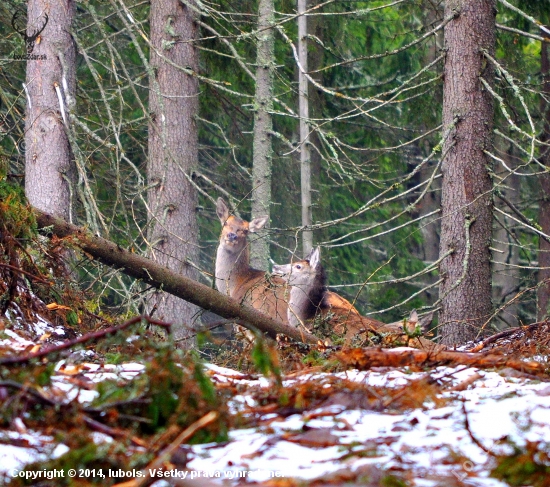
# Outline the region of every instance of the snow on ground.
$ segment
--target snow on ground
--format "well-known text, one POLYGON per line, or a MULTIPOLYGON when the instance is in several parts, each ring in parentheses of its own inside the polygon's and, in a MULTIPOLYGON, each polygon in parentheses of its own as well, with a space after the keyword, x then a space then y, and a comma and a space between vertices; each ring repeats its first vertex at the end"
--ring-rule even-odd
MULTIPOLYGON (((431 377, 448 381, 451 386, 479 377, 463 391, 442 393, 453 400, 441 408, 429 403, 422 409, 415 409, 402 414, 370 411, 331 406, 326 410, 309 411, 273 421, 266 414, 265 425, 258 428, 232 431, 230 443, 221 446, 201 445, 192 447, 193 458, 187 467, 206 473, 221 472, 221 478, 237 478, 246 476, 250 480, 261 481, 277 476, 317 479, 344 467, 352 470, 366 464, 374 464, 386 468, 405 469, 413 473, 418 486, 442 485, 436 480, 430 481, 429 477, 454 475, 457 479, 477 486, 496 486, 505 484, 487 477, 491 466, 490 455, 474 443, 471 434, 490 452, 497 454, 511 453, 510 443, 522 446, 528 441, 543 441, 550 437, 550 384, 542 382, 503 376, 499 373, 461 367, 453 368, 441 367, 431 372, 431 377), (469 423, 470 435, 465 426, 465 416, 462 406, 463 400, 469 423), (465 458, 459 465, 449 460, 458 456, 465 458), (508 439, 504 444, 498 444, 502 438, 508 439)), ((427 374, 394 369, 386 372, 369 371, 363 372, 353 370, 335 375, 372 386, 400 387, 427 374)), ((241 385, 267 387, 262 378, 256 385, 252 381, 240 379, 235 372, 209 365, 213 380, 223 382, 232 381, 241 385)), ((307 380, 312 377, 305 375, 295 380, 307 380)))
MULTIPOLYGON (((232 430, 228 443, 195 445, 188 448, 188 468, 196 472, 197 485, 201 485, 200 479, 209 476, 214 483, 233 485, 282 477, 308 480, 319 479, 344 469, 352 472, 368 466, 407 473, 412 485, 426 487, 442 485, 441 478, 455 478, 464 485, 490 487, 507 485, 487 477, 494 463, 491 454, 510 454, 513 444, 523 446, 528 441, 546 442, 550 435, 550 383, 504 372, 495 372, 463 367, 440 367, 427 372, 410 372, 406 369, 358 371, 354 370, 331 374, 319 372, 292 376, 283 381, 283 387, 290 387, 305 381, 316 380, 325 388, 333 387, 335 379, 352 381, 370 387, 400 388, 405 392, 414 381, 429 377, 445 386, 434 401, 425 402, 422 407, 408 410, 367 410, 336 403, 284 417, 270 412, 262 413, 251 391, 274 388, 271 381, 213 365, 206 365, 207 371, 214 383, 237 390, 230 404, 230 409, 243 415, 254 414, 258 427, 232 430)), ((21 421, 13 431, 0 433, 0 477, 13 475, 13 471, 22 469, 26 463, 62 455, 64 445, 56 445, 50 437, 27 431, 21 421)), ((144 371, 144 365, 136 363, 115 366, 90 364, 69 365, 62 361, 57 364, 52 388, 68 400, 91 401, 97 395, 93 388, 85 388, 69 378, 77 374, 91 384, 110 378, 129 380, 144 371)), ((12 336, 16 346, 22 344, 12 336)), ((167 485, 157 480, 156 486, 167 485)))

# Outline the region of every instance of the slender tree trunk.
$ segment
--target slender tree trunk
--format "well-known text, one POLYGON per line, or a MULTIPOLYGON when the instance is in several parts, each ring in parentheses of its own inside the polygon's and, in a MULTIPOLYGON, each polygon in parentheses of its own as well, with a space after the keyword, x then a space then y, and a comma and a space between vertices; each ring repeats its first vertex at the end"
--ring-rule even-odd
MULTIPOLYGON (((308 81, 304 73, 308 71, 307 21, 307 17, 303 14, 307 9, 307 0, 298 0, 298 48, 299 60, 301 67, 299 70, 299 102, 300 136, 301 188, 302 226, 308 226, 312 224, 311 180, 311 161, 308 137, 309 131, 309 124, 308 126, 309 115, 308 81)), ((313 246, 313 233, 309 230, 305 230, 302 234, 303 255, 308 255, 313 246)))
POLYGON ((63 218, 68 221, 72 220, 72 199, 75 170, 74 162, 65 124, 69 122, 68 113, 69 107, 74 105, 76 84, 75 79, 75 47, 71 34, 71 27, 75 12, 75 4, 73 0, 51 2, 46 0, 28 0, 28 26, 23 26, 21 33, 25 30, 30 38, 44 27, 37 40, 27 44, 27 54, 32 48, 32 56, 38 58, 27 61, 27 69, 25 89, 27 99, 26 122, 26 140, 25 189, 28 200, 35 207, 63 218))
POLYGON ((486 50, 490 55, 494 55, 495 41, 495 20, 496 8, 494 0, 448 0, 445 7, 445 16, 457 11, 457 17, 445 27, 445 46, 447 50, 444 72, 443 133, 446 137, 443 148, 442 180, 442 221, 440 255, 451 252, 441 263, 440 271, 443 281, 440 287, 441 310, 440 323, 443 343, 451 345, 462 343, 477 336, 492 311, 491 290, 490 248, 492 223, 492 185, 488 169, 491 165, 490 159, 484 154, 484 150, 492 150, 493 100, 481 83, 480 76, 491 84, 493 76, 493 70, 481 51, 486 50))
MULTIPOLYGON (((184 276, 196 279, 196 271, 188 262, 196 263, 198 259, 198 227, 196 217, 197 193, 186 177, 196 168, 198 161, 198 139, 196 117, 198 110, 198 81, 194 73, 198 72, 198 54, 193 42, 197 33, 195 12, 178 0, 152 0, 150 18, 152 46, 150 60, 155 77, 150 80, 150 108, 148 178, 150 188, 148 192, 149 218, 150 224, 148 236, 151 247, 150 255, 153 260, 184 276)), ((155 318, 173 323, 175 336, 179 339, 187 337, 198 308, 178 298, 163 292, 157 292, 148 301, 149 313, 154 313, 155 318)))
MULTIPOLYGON (((516 296, 520 285, 519 261, 519 248, 514 237, 514 230, 515 222, 508 218, 499 215, 494 229, 492 246, 493 250, 493 294, 494 302, 497 307, 503 306, 516 296)), ((502 172, 506 174, 505 186, 499 189, 504 198, 516 207, 520 201, 520 193, 521 179, 517 174, 509 174, 503 167, 502 172)), ((508 305, 504 309, 497 317, 496 327, 500 329, 510 327, 515 327, 519 325, 518 316, 518 303, 515 301, 508 305)), ((513 146, 506 142, 498 150, 508 167, 513 168, 516 164, 513 154, 513 146)), ((511 211, 501 198, 496 198, 495 204, 507 211, 511 211)))
MULTIPOLYGON (((310 178, 311 208, 315 207, 317 221, 331 220, 329 208, 319 202, 322 197, 320 186, 324 161, 321 155, 321 145, 319 136, 314 127, 309 125, 310 133, 308 139, 308 147, 310 162, 310 178)), ((322 16, 315 16, 307 19, 307 32, 315 37, 319 42, 309 42, 307 51, 308 57, 307 62, 311 77, 322 86, 325 82, 323 76, 324 71, 316 72, 324 66, 325 54, 324 43, 326 39, 326 19, 322 16)), ((315 87, 312 83, 308 83, 308 98, 309 106, 308 115, 313 119, 322 119, 326 104, 326 99, 323 93, 315 87)), ((332 231, 331 227, 323 230, 316 231, 315 236, 318 241, 329 240, 332 231), (319 234, 324 233, 324 238, 319 234)), ((307 5, 310 9, 320 4, 323 0, 308 0, 307 5)))
MULTIPOLYGON (((425 217, 420 229, 423 238, 418 257, 426 264, 431 264, 437 261, 439 257, 440 233, 440 214, 437 213, 429 217, 425 217)), ((431 186, 427 193, 418 205, 418 212, 420 216, 426 215, 435 211, 441 208, 441 193, 440 189, 441 185, 440 180, 433 180, 431 186)), ((432 164, 427 164, 419 171, 419 181, 427 181, 432 175, 434 168, 432 164)), ((434 288, 430 288, 423 294, 428 304, 431 305, 437 300, 437 292, 434 288)), ((436 275, 428 274, 423 277, 422 282, 424 286, 435 283, 437 279, 436 275)), ((428 147, 423 151, 419 151, 419 156, 424 157, 432 149, 428 147)))
MULTIPOLYGON (((272 28, 274 21, 274 5, 273 0, 259 0, 258 23, 257 56, 254 129, 253 158, 252 218, 270 216, 272 161, 273 157, 271 134, 272 128, 273 90, 273 82, 275 62, 274 55, 274 34, 272 28)), ((269 225, 269 218, 266 225, 251 242, 251 266, 260 269, 267 269, 269 264, 269 242, 265 230, 269 225)))
MULTIPOLYGON (((440 179, 435 179, 431 184, 426 194, 417 205, 419 216, 424 216, 423 223, 419 226, 422 237, 422 242, 417 255, 425 264, 431 264, 437 261, 439 257, 440 233, 440 214, 434 214, 428 217, 425 216, 441 208, 441 183, 440 179)), ((444 45, 443 32, 439 32, 431 38, 423 60, 424 65, 431 63, 439 56, 444 45)), ((443 16, 443 5, 438 3, 431 3, 426 12, 426 18, 429 25, 434 24, 443 16)), ((421 160, 433 151, 429 140, 419 141, 414 156, 421 160)), ((418 183, 428 181, 432 176, 436 160, 423 166, 419 173, 418 183)), ((431 288, 423 293, 423 297, 430 306, 437 300, 437 289, 431 288)), ((427 286, 435 283, 438 277, 430 273, 422 277, 422 285, 427 286)), ((428 130, 428 126, 423 126, 423 130, 428 130)))
MULTIPOLYGON (((539 286, 537 294, 537 319, 541 321, 549 316, 550 292, 550 244, 544 239, 539 237, 539 265, 538 280, 539 286)), ((541 98, 541 112, 544 118, 544 123, 543 132, 541 136, 541 142, 550 143, 550 103, 547 101, 550 96, 550 70, 549 47, 549 42, 541 42, 541 71, 543 79, 543 91, 546 96, 541 98)), ((550 173, 545 173, 540 176, 540 193, 539 222, 542 231, 548 235, 550 232, 550 173)), ((543 147, 540 159, 550 171, 550 147, 543 147)), ((543 37, 548 35, 543 32, 543 37)))

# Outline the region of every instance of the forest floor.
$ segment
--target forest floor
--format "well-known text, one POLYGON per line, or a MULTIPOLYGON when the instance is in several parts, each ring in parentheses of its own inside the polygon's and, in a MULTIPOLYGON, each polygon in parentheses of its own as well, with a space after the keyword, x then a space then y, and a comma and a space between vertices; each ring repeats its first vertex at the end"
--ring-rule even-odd
MULTIPOLYGON (((307 368, 278 377, 246 373, 208 363, 202 367, 223 399, 232 419, 225 441, 188 445, 172 444, 170 456, 160 463, 150 460, 145 468, 129 470, 130 478, 119 469, 102 467, 99 462, 86 470, 74 464, 76 477, 70 479, 68 466, 56 467, 52 461, 67 455, 72 447, 59 429, 66 427, 69 434, 72 426, 61 423, 52 427, 47 418, 26 422, 24 409, 0 430, 0 478, 11 485, 113 485, 128 486, 151 485, 239 485, 292 486, 354 485, 373 486, 461 486, 550 485, 550 377, 546 374, 532 375, 507 367, 496 370, 482 370, 472 366, 377 367, 362 371, 350 369, 327 373, 321 366, 307 368), (62 479, 50 480, 44 478, 47 472, 62 474, 62 479), (160 472, 171 470, 172 477, 159 481, 160 472), (153 477, 145 483, 139 472, 153 477), (36 476, 25 481, 16 475, 36 476)), ((78 361, 65 357, 50 364, 53 369, 48 386, 36 387, 35 392, 59 405, 76 405, 88 414, 94 401, 102 394, 102 384, 113 382, 120 388, 128 388, 147 372, 148 364, 141 362, 108 364, 93 351, 79 353, 78 361)), ((0 346, 7 356, 39 350, 44 337, 64 333, 42 320, 23 333, 6 327, 0 346)), ((529 351, 528 360, 547 365, 548 355, 533 355, 532 343, 538 331, 548 337, 548 330, 539 328, 496 340, 490 345, 501 353, 507 348, 518 358, 520 351, 529 351)), ((98 445, 112 445, 120 432, 116 419, 103 428, 88 422, 95 431, 89 438, 98 445)), ((147 450, 148 443, 135 438, 125 445, 127 456, 147 450)), ((9 406, 8 384, 3 383, 0 392, 6 410, 9 406)), ((23 390, 10 400, 22 401, 23 390)), ((407 352, 403 349, 393 349, 395 353, 407 352)))

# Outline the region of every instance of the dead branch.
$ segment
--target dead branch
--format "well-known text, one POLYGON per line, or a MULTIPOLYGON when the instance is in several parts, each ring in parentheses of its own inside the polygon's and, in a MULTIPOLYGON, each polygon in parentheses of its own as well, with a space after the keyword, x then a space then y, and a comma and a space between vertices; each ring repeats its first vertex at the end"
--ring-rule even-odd
POLYGON ((464 416, 464 422, 465 428, 471 440, 475 444, 482 450, 486 453, 494 457, 494 454, 477 439, 471 430, 468 415, 466 408, 466 400, 462 397, 462 408, 464 416))
POLYGON ((498 333, 487 338, 468 351, 473 352, 479 352, 488 345, 497 341, 497 340, 511 336, 518 332, 528 332, 532 331, 541 326, 550 324, 548 320, 546 320, 541 322, 537 322, 527 326, 523 326, 511 328, 498 333))
MULTIPOLYGON (((483 375, 476 372, 469 377, 454 386, 450 387, 447 391, 453 391, 457 392, 466 390, 469 386, 479 379, 483 377, 483 375)), ((460 369, 463 370, 465 369, 460 369)))
POLYGON ((149 323, 164 327, 169 329, 171 325, 148 317, 139 316, 131 319, 119 325, 110 327, 106 329, 86 334, 74 339, 63 342, 57 345, 47 347, 39 351, 22 356, 8 357, 0 359, 0 365, 4 365, 20 363, 24 363, 36 358, 43 357, 55 352, 57 352, 74 347, 75 345, 90 342, 111 334, 115 333, 141 321, 146 321, 149 323))
POLYGON ((147 447, 147 443, 135 436, 131 436, 126 432, 122 430, 113 428, 91 418, 84 416, 83 419, 86 424, 92 429, 115 438, 128 438, 132 444, 139 447, 145 448, 147 447))
POLYGON ((51 406, 59 406, 59 404, 43 395, 37 390, 27 385, 19 383, 15 381, 11 380, 4 380, 0 382, 0 387, 12 388, 20 390, 21 392, 27 394, 31 396, 39 402, 51 406))
POLYGON ((482 353, 461 352, 442 350, 428 351, 402 347, 391 349, 372 348, 344 350, 337 354, 337 358, 346 365, 362 370, 367 370, 373 367, 396 367, 413 366, 422 367, 444 365, 452 366, 465 365, 472 367, 487 368, 508 367, 532 374, 542 374, 546 372, 546 368, 542 363, 512 359, 503 355, 482 353))
POLYGON ((74 244, 101 262, 112 267, 117 268, 126 274, 205 309, 210 310, 224 318, 231 320, 251 329, 255 328, 265 333, 275 334, 283 334, 297 341, 306 343, 317 344, 320 340, 310 333, 291 327, 273 319, 254 309, 245 305, 206 286, 174 272, 144 257, 125 250, 113 242, 93 235, 84 229, 70 224, 60 219, 36 209, 35 211, 39 228, 48 228, 59 238, 71 237, 74 244))
POLYGON ((0 263, 0 267, 3 267, 11 270, 15 272, 23 274, 36 281, 46 284, 50 285, 53 283, 50 281, 48 281, 44 279, 29 272, 12 265, 3 263, 0 263))

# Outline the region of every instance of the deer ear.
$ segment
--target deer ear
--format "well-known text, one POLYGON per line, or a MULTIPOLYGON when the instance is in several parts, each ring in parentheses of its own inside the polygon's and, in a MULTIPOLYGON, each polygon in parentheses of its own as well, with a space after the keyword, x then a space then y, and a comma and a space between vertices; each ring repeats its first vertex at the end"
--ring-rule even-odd
POLYGON ((307 260, 309 260, 310 264, 311 267, 315 269, 320 265, 320 247, 318 246, 310 252, 310 253, 306 259, 307 260))
POLYGON ((262 229, 264 227, 268 220, 268 216, 263 216, 253 219, 249 224, 249 231, 253 233, 258 231, 262 229))
POLYGON ((409 322, 417 324, 419 320, 417 311, 415 310, 417 309, 413 309, 410 313, 408 320, 409 322))
POLYGON ((224 200, 220 197, 217 200, 216 211, 217 215, 219 218, 222 224, 226 223, 225 222, 229 217, 229 210, 224 200))

